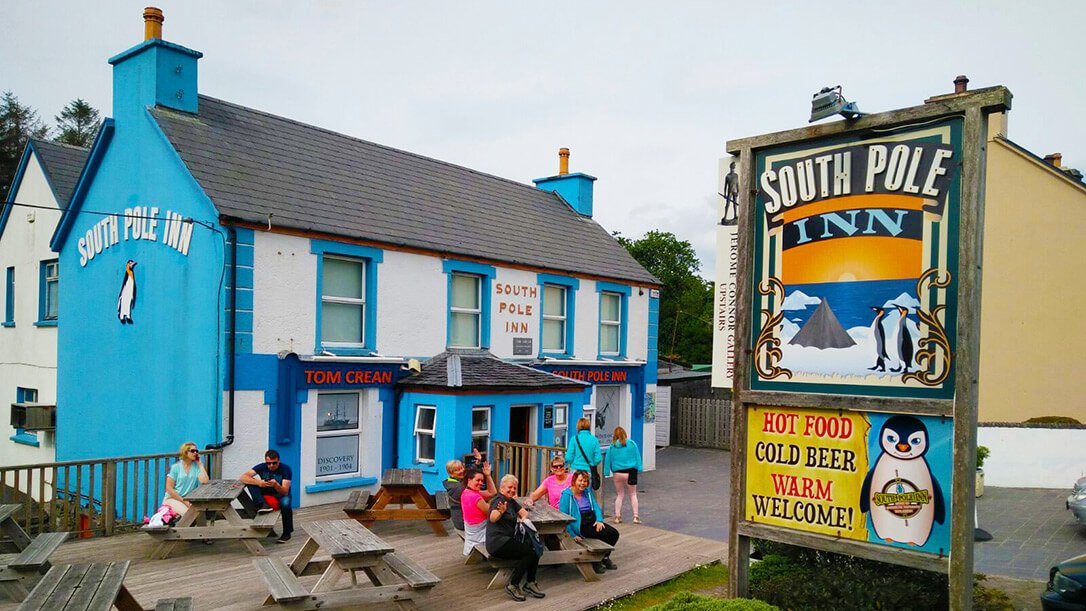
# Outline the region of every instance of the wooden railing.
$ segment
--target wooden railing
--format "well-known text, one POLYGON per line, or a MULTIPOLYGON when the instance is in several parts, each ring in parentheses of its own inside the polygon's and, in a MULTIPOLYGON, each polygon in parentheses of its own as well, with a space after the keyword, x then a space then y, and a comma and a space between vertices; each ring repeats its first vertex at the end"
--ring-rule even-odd
MULTIPOLYGON (((71 461, 0 467, 0 504, 17 503, 24 507, 14 515, 25 531, 32 534, 54 531, 72 532, 81 537, 98 535, 109 536, 116 532, 140 527, 144 516, 152 515, 160 505, 165 493, 165 479, 170 467, 177 459, 177 453, 71 461)), ((201 457, 211 477, 221 477, 221 450, 201 450, 201 457)))
POLYGON ((496 482, 500 481, 501 477, 510 473, 516 476, 519 482, 518 494, 524 495, 537 488, 540 484, 550 473, 549 469, 552 458, 557 455, 564 455, 565 448, 506 442, 492 441, 494 478, 496 482))

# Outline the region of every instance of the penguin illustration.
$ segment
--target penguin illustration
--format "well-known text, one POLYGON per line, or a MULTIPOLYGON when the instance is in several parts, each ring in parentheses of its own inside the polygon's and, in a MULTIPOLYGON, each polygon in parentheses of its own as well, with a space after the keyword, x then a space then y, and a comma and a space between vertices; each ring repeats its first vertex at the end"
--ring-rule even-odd
POLYGON ((903 373, 908 373, 911 366, 914 348, 912 337, 907 325, 907 316, 910 310, 906 307, 894 304, 900 315, 898 323, 897 344, 897 356, 900 364, 898 368, 890 370, 894 372, 903 371, 903 373))
POLYGON ((914 416, 897 415, 887 419, 880 432, 881 453, 864 479, 859 503, 861 512, 870 513, 875 534, 884 541, 903 543, 919 547, 925 544, 935 523, 944 524, 945 506, 941 490, 924 456, 929 446, 928 432, 923 422, 914 416))
POLYGON ((117 310, 118 318, 122 324, 133 324, 131 313, 135 306, 137 293, 134 267, 138 264, 132 260, 128 260, 125 266, 124 276, 120 290, 118 299, 117 310))
POLYGON ((885 316, 885 309, 881 307, 871 306, 869 307, 876 312, 875 318, 873 322, 873 332, 876 342, 876 355, 877 357, 876 364, 867 369, 877 371, 886 371, 885 363, 888 357, 886 350, 885 339, 885 331, 882 325, 882 321, 885 316))

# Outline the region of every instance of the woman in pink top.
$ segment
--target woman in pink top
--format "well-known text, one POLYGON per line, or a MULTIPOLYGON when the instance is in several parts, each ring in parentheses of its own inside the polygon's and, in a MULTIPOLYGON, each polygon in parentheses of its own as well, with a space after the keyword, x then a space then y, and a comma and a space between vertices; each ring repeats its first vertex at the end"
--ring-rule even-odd
POLYGON ((464 477, 464 488, 461 498, 461 506, 465 524, 464 535, 465 533, 463 552, 465 556, 469 555, 476 544, 485 544, 486 523, 489 510, 488 500, 496 493, 492 490, 483 490, 484 477, 483 473, 473 470, 468 470, 464 477))
POLYGON ((551 506, 557 509, 562 492, 570 486, 570 479, 564 459, 560 456, 553 458, 551 465, 551 470, 552 474, 546 478, 536 490, 531 493, 530 500, 533 503, 546 495, 551 506))

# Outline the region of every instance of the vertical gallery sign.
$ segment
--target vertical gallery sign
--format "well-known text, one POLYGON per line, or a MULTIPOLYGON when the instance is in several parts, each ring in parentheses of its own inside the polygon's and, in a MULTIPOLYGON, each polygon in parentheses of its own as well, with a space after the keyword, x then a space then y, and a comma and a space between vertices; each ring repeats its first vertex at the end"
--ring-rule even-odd
POLYGON ((711 384, 714 388, 732 388, 735 364, 735 341, 737 285, 739 204, 739 182, 736 157, 727 157, 719 160, 718 201, 716 236, 717 248, 715 266, 714 297, 713 360, 711 384))

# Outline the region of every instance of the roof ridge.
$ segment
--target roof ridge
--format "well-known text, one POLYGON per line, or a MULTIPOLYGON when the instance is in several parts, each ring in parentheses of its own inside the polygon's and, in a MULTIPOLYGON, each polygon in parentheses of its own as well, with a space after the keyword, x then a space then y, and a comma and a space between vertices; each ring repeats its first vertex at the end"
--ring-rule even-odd
POLYGON ((370 145, 389 151, 410 156, 419 159, 466 171, 479 176, 499 180, 532 192, 546 193, 552 196, 558 196, 553 192, 545 191, 536 187, 508 178, 484 172, 454 163, 371 141, 293 119, 257 109, 227 101, 204 94, 200 94, 199 97, 274 119, 306 128, 313 129, 363 144, 370 145))
POLYGON ((89 148, 55 141, 42 138, 30 138, 31 142, 42 144, 53 145, 78 151, 89 152, 89 148))

